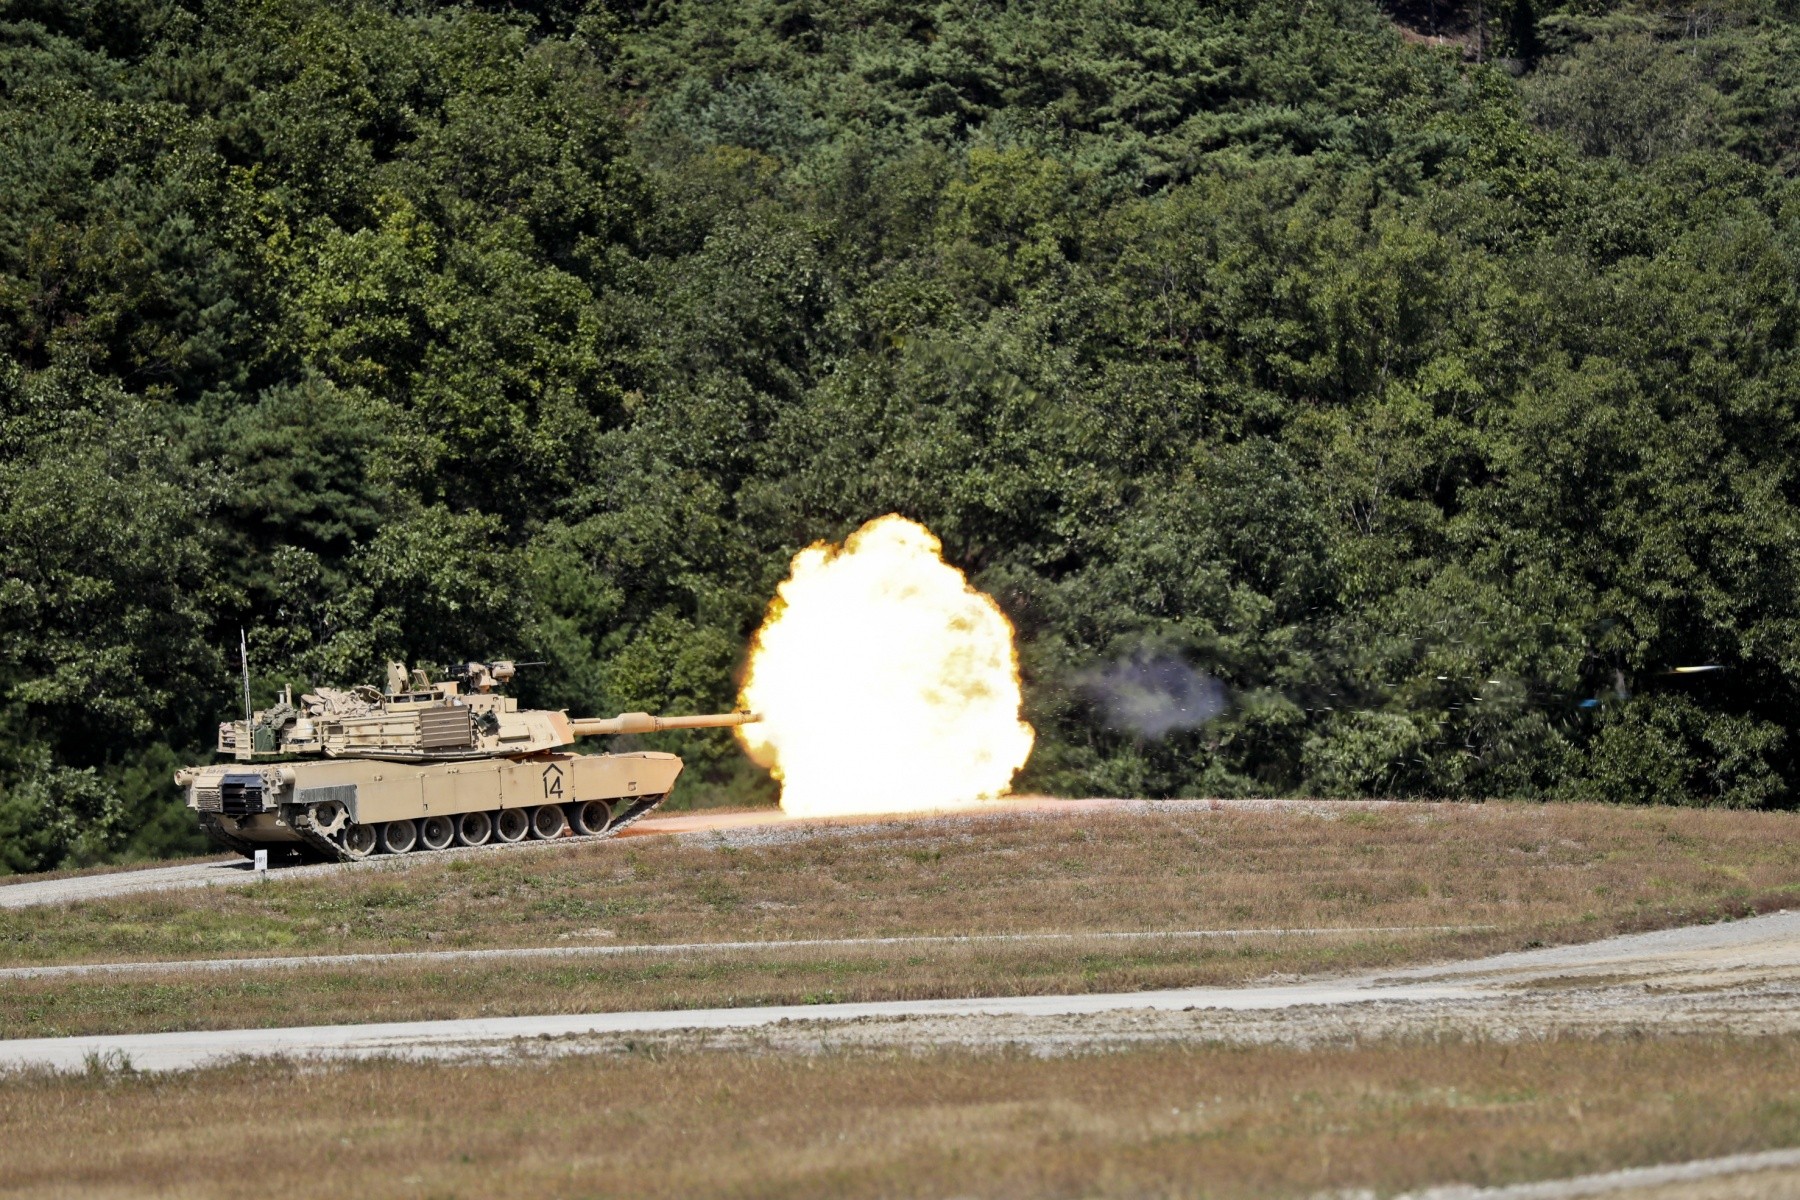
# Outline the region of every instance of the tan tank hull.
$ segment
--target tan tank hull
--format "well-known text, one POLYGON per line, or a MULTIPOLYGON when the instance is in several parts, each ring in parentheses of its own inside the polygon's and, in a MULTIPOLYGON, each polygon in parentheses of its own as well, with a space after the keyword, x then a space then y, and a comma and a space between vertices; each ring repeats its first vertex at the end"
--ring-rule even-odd
POLYGON ((609 835, 652 810, 670 791, 684 766, 679 756, 657 752, 584 755, 552 752, 526 758, 423 763, 360 759, 314 760, 265 765, 221 764, 184 771, 188 803, 215 840, 246 855, 258 848, 302 849, 322 857, 351 860, 382 850, 393 852, 536 838, 609 835), (411 825, 410 843, 402 825, 411 825))

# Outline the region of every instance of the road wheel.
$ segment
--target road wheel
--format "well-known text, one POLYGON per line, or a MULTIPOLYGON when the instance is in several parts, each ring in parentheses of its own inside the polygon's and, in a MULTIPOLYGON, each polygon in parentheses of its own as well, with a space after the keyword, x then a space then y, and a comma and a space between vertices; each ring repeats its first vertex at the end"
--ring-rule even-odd
POLYGON ((577 834, 587 836, 595 836, 604 833, 611 823, 612 815, 610 806, 604 802, 597 801, 575 802, 567 806, 570 825, 577 834))
POLYGON ((345 828, 342 839, 342 847, 350 857, 356 859, 365 858, 375 850, 378 839, 376 829, 372 826, 352 823, 345 828))
POLYGON ((440 850, 449 847, 456 838, 456 825, 449 816, 432 816, 423 820, 420 824, 419 836, 422 850, 440 850))
POLYGON ((417 824, 408 818, 385 823, 380 830, 380 842, 382 850, 391 854, 403 854, 412 850, 418 841, 418 831, 417 824))
POLYGON ((520 841, 529 829, 530 823, 525 811, 521 809, 506 809, 500 811, 495 820, 494 835, 500 842, 511 843, 520 841))
POLYGON ((348 813, 344 805, 334 802, 327 802, 313 807, 309 813, 314 829, 319 833, 327 837, 335 836, 344 828, 348 821, 348 813))
POLYGON ((549 840, 560 836, 567 827, 566 818, 561 807, 556 805, 542 805, 533 812, 531 820, 531 835, 535 840, 549 840))
POLYGON ((456 841, 461 846, 478 846, 487 843, 493 832, 493 821, 486 812, 472 812, 461 815, 457 823, 456 841))

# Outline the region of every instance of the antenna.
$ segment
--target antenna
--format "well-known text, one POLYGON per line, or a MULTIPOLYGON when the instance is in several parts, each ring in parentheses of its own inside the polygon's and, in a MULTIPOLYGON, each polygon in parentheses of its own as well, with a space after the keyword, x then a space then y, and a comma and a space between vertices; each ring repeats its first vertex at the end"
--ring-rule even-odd
POLYGON ((252 716, 250 693, 250 680, 248 666, 247 639, 244 628, 240 626, 240 656, 242 667, 244 707, 246 724, 250 723, 252 716))

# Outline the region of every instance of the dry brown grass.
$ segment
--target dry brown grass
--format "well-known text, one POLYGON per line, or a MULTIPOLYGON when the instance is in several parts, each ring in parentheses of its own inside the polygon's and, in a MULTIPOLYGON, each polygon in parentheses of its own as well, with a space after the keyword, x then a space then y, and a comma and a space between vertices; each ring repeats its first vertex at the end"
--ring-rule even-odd
POLYGON ((1013 1054, 851 1054, 796 1058, 717 1053, 642 1054, 484 1067, 376 1063, 325 1069, 258 1064, 176 1077, 21 1078, 0 1084, 0 1129, 6 1194, 24 1196, 691 1196, 1308 1196, 1328 1187, 1395 1190, 1451 1181, 1491 1184, 1800 1144, 1800 1038, 1558 1041, 1524 1045, 1384 1044, 1328 1051, 1160 1047, 1047 1061, 1013 1054))
POLYGON ((554 944, 565 933, 643 943, 958 933, 1373 925, 1496 924, 1550 938, 1579 938, 1800 896, 1800 815, 1571 805, 1423 805, 1321 816, 1290 812, 1168 810, 1160 813, 1021 816, 900 822, 874 827, 600 842, 271 882, 251 887, 142 894, 55 908, 0 910, 0 963, 17 964, 247 954, 554 944))

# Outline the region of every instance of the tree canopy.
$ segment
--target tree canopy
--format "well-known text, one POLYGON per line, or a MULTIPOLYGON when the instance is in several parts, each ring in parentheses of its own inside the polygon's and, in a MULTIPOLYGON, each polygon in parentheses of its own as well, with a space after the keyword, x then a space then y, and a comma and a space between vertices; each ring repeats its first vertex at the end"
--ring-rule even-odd
MULTIPOLYGON (((909 0, 572 0, 535 6, 353 0, 0 0, 0 871, 196 847, 168 771, 205 753, 235 703, 237 630, 248 629, 255 690, 379 678, 382 661, 530 656, 524 699, 588 712, 728 707, 747 641, 795 550, 893 510, 922 521, 1015 622, 1037 752, 1019 786, 1069 794, 1522 797, 1789 807, 1800 793, 1790 738, 1800 721, 1800 295, 1800 17, 1778 0, 1668 10, 1605 2, 1378 7, 1366 0, 1084 0, 946 5, 909 0), (1089 681, 1107 665, 1150 661, 1217 680, 1226 704, 1209 722, 1150 735, 1113 725, 1089 681)), ((766 800, 773 789, 719 734, 685 738, 687 799, 766 800)))

